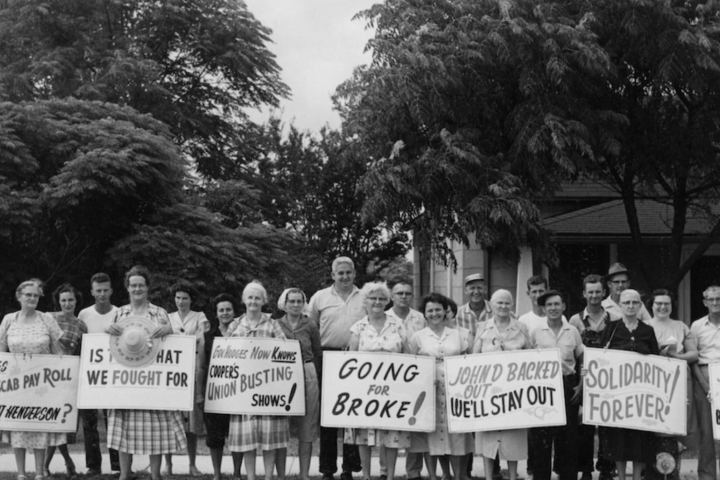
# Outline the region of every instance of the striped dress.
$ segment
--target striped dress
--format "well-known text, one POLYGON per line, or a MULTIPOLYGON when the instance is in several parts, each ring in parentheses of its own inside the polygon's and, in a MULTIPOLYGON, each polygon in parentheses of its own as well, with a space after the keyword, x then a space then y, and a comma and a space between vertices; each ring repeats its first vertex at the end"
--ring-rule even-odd
MULTIPOLYGON (((256 450, 270 450, 286 448, 289 442, 289 424, 288 417, 284 416, 256 415, 232 415, 230 419, 229 434, 227 445, 230 451, 241 452, 256 450)), ((240 337, 286 338, 279 324, 267 314, 263 314, 261 319, 256 327, 251 327, 245 315, 236 320, 228 327, 228 332, 232 331, 231 336, 240 337)))
MULTIPOLYGON (((108 410, 108 428, 107 439, 108 447, 125 453, 153 455, 177 452, 187 447, 182 415, 179 411, 149 410, 108 410)), ((150 303, 145 316, 159 326, 171 324, 167 312, 163 309, 150 303)), ((134 316, 130 305, 125 305, 119 309, 113 323, 117 323, 127 317, 134 316)))

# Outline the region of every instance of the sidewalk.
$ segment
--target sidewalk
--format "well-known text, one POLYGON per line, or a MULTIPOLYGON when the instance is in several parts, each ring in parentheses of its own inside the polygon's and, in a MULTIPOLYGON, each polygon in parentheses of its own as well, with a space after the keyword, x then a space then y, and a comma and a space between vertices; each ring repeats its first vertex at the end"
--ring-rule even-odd
MULTIPOLYGON (((697 480, 697 459, 689 459, 683 458, 681 462, 681 480, 697 480)), ((145 455, 134 455, 133 470, 142 476, 149 476, 149 457, 145 455)), ((188 464, 186 455, 173 455, 173 474, 188 475, 188 464)), ((14 454, 2 454, 0 458, 0 472, 15 472, 16 468, 14 454)), ((197 455, 196 465, 203 474, 212 475, 212 464, 209 455, 197 455)), ((57 451, 50 468, 52 473, 65 474, 65 466, 61 455, 57 451)), ((297 475, 299 471, 298 457, 287 456, 286 475, 297 475)), ((70 453, 78 472, 82 474, 86 471, 84 453, 70 453)), ((473 463, 473 477, 485 477, 481 458, 476 456, 473 463)), ((226 454, 223 459, 223 473, 229 477, 232 473, 232 458, 226 454)), ((396 470, 399 478, 405 476, 405 457, 398 457, 396 470)), ((311 464, 310 471, 310 476, 319 476, 318 469, 318 458, 315 451, 311 464)), ((380 476, 379 467, 379 460, 377 456, 372 456, 372 477, 380 476)), ((108 454, 103 454, 103 474, 111 474, 108 454)), ((256 469, 258 475, 264 475, 262 456, 258 455, 256 459, 256 469)), ((29 473, 34 467, 32 453, 28 452, 26 461, 29 473)), ((518 467, 520 477, 525 478, 526 462, 520 461, 518 467)), ((358 473, 353 476, 357 480, 361 480, 361 475, 358 473)), ((599 473, 593 472, 593 478, 597 480, 599 473)), ((630 474, 631 465, 628 465, 629 478, 632 478, 630 474)), ((342 463, 342 458, 338 458, 338 465, 342 463)), ((245 478, 245 469, 243 465, 242 473, 245 478)), ((502 461, 502 467, 506 469, 506 464, 502 461)), ((423 474, 427 479, 425 470, 423 474)), ((338 474, 335 479, 340 479, 338 474)))

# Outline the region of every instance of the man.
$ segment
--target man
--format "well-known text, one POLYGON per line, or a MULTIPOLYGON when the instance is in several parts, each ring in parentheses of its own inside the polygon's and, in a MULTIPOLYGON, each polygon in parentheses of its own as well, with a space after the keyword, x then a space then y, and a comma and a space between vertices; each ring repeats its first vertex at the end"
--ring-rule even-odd
MULTIPOLYGON (((391 292, 392 307, 386 311, 386 316, 395 318, 404 325, 406 332, 407 339, 409 340, 413 334, 427 326, 427 322, 422 314, 411 307, 413 296, 413 282, 411 278, 405 275, 394 275, 388 277, 386 281, 387 285, 391 292)), ((406 455, 406 470, 407 480, 420 480, 423 464, 423 455, 420 453, 414 453, 408 451, 406 455)), ((388 477, 385 462, 385 450, 384 446, 380 446, 379 450, 380 468, 380 480, 384 480, 388 477)))
POLYGON ((492 314, 491 307, 485 296, 487 291, 484 276, 480 273, 468 275, 465 279, 464 284, 464 289, 469 301, 459 308, 455 321, 456 325, 466 328, 474 338, 477 331, 478 324, 487 320, 492 314))
POLYGON ((698 424, 700 432, 698 460, 698 480, 715 480, 717 476, 717 468, 713 432, 713 425, 715 421, 710 400, 710 389, 708 373, 708 364, 720 362, 720 286, 714 285, 707 288, 703 293, 703 302, 708 310, 708 315, 694 322, 691 326, 691 333, 697 338, 698 346, 698 361, 692 364, 694 401, 698 419, 698 424))
POLYGON ((541 325, 545 318, 545 315, 542 307, 537 302, 538 298, 544 294, 545 294, 548 288, 548 281, 543 275, 538 275, 529 278, 527 281, 527 296, 531 299, 532 305, 532 310, 522 315, 518 319, 519 322, 524 324, 527 328, 528 332, 541 325))
MULTIPOLYGON (((572 316, 569 323, 578 329, 585 347, 602 348, 600 344, 600 338, 605 327, 609 322, 621 318, 603 308, 602 301, 605 294, 602 278, 598 275, 590 274, 583 279, 583 290, 582 294, 586 301, 586 308, 581 312, 572 316)), ((578 451, 578 468, 582 473, 581 480, 591 480, 592 476, 596 427, 592 425, 580 425, 578 432, 579 436, 578 451)), ((603 442, 599 442, 598 459, 595 466, 600 473, 599 480, 612 480, 612 473, 615 467, 614 462, 604 457, 603 442)))
MULTIPOLYGON (((353 261, 348 257, 338 257, 332 263, 332 273, 333 285, 315 293, 309 303, 308 317, 319 326, 322 347, 324 351, 341 350, 347 348, 350 338, 350 327, 366 315, 360 295, 360 290, 354 285, 355 273, 353 261)), ((337 468, 337 428, 320 427, 320 471, 323 475, 323 480, 332 480, 337 468)), ((357 446, 344 444, 341 480, 352 480, 352 473, 361 471, 359 452, 357 446)), ((318 371, 318 377, 321 384, 322 376, 318 371)))
MULTIPOLYGON (((111 297, 113 292, 109 276, 104 273, 96 273, 91 279, 91 294, 95 300, 95 304, 80 311, 78 318, 87 325, 88 333, 104 333, 114 320, 117 308, 111 304, 111 297)), ((87 475, 100 475, 102 462, 99 434, 97 428, 98 410, 81 410, 82 414, 87 475)), ((114 449, 109 449, 111 465, 111 470, 116 471, 120 470, 118 451, 114 449)), ((107 428, 107 416, 104 422, 107 428)))
MULTIPOLYGON (((611 294, 606 299, 602 301, 602 305, 605 310, 610 312, 618 318, 621 318, 622 314, 619 302, 620 294, 625 290, 630 288, 631 282, 632 272, 626 269, 622 263, 615 263, 609 268, 608 273, 605 278, 605 282, 611 294)), ((652 318, 645 306, 643 304, 637 318, 645 323, 652 318)))
POLYGON ((533 467, 534 480, 550 480, 553 469, 552 453, 554 444, 555 451, 554 470, 558 472, 559 480, 577 480, 577 433, 578 413, 582 386, 578 379, 577 371, 582 363, 584 348, 579 331, 562 318, 565 307, 564 298, 559 291, 551 290, 538 298, 538 304, 544 307, 546 319, 540 326, 530 333, 531 344, 537 349, 560 348, 560 353, 565 397, 564 402, 567 422, 565 426, 545 427, 536 428, 532 438, 532 448, 534 452, 533 467))

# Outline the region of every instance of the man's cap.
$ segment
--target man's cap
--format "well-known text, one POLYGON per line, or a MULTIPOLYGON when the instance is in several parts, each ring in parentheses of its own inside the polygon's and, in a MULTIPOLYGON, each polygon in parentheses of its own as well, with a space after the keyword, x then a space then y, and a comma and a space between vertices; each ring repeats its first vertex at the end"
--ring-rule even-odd
POLYGON ((555 296, 560 296, 564 304, 565 300, 565 298, 561 291, 555 290, 550 290, 545 293, 539 297, 537 301, 538 305, 542 306, 544 307, 546 302, 548 298, 555 296))
POLYGON ((629 270, 621 263, 617 262, 610 266, 607 274, 604 279, 605 283, 611 280, 615 275, 624 274, 628 275, 628 279, 632 279, 633 275, 633 272, 629 270))
POLYGON ((474 273, 476 274, 472 274, 465 277, 464 284, 465 285, 473 281, 485 281, 483 274, 479 273, 474 273))

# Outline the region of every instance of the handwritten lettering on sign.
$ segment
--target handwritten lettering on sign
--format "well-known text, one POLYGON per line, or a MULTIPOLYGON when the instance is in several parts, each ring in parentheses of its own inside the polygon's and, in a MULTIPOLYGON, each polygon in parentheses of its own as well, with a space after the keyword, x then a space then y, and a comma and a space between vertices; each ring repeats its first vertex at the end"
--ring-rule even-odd
POLYGON ((70 356, 40 355, 31 355, 0 353, 0 426, 0 430, 13 431, 64 432, 74 432, 76 428, 78 411, 76 404, 78 381, 79 358, 70 356))
POLYGON ((687 365, 686 361, 654 355, 644 355, 633 352, 586 348, 584 356, 584 367, 585 371, 583 397, 583 420, 586 424, 626 428, 681 435, 686 435, 687 365))
POLYGON ((329 352, 324 352, 323 367, 321 425, 328 427, 361 428, 380 428, 388 430, 434 431, 434 401, 435 397, 434 384, 435 358, 384 352, 329 352))
POLYGON ((299 342, 295 340, 235 337, 223 338, 218 337, 214 339, 206 390, 205 407, 206 411, 216 413, 259 415, 305 415, 304 371, 299 342))
POLYGON ((449 357, 445 359, 446 373, 446 387, 448 402, 448 429, 454 433, 524 428, 565 424, 564 394, 559 349, 496 352, 449 357))

